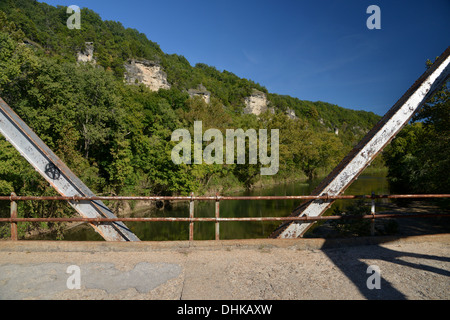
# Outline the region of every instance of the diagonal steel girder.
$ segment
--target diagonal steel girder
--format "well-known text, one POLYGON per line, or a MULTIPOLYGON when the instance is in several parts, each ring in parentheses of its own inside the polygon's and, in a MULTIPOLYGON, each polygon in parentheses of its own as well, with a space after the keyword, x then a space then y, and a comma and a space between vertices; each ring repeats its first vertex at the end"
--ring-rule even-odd
MULTIPOLYGON (((59 193, 63 196, 78 196, 91 197, 95 195, 51 150, 32 130, 0 97, 0 132, 19 152, 50 184, 59 193)), ((107 241, 139 241, 139 238, 133 233, 121 222, 109 222, 90 225, 107 241)), ((71 206, 83 217, 90 218, 116 218, 112 211, 104 204, 100 201, 68 201, 71 206)))
MULTIPOLYGON (((450 47, 448 47, 432 66, 424 73, 394 105, 362 140, 312 192, 311 195, 335 196, 343 193, 374 159, 408 122, 411 118, 436 91, 443 85, 450 74, 450 47)), ((312 223, 293 221, 281 224, 270 236, 270 238, 294 238, 301 237, 311 227, 312 223)), ((331 205, 335 200, 311 200, 305 202, 292 211, 291 216, 309 216, 314 217, 322 215, 331 205)))

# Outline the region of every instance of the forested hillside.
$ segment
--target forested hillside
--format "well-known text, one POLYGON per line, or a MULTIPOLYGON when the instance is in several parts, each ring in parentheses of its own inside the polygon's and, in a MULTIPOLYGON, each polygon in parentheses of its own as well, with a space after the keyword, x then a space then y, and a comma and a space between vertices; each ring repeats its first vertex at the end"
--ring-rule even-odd
MULTIPOLYGON (((368 112, 350 110, 324 102, 303 101, 296 98, 269 93, 265 87, 248 79, 240 78, 231 72, 203 64, 192 66, 183 56, 165 54, 158 45, 137 30, 124 28, 120 22, 103 21, 97 13, 85 8, 81 10, 82 22, 80 30, 67 28, 67 7, 54 7, 31 0, 0 0, 0 95, 37 134, 93 191, 99 194, 133 195, 164 195, 213 192, 222 192, 234 187, 250 187, 260 179, 260 165, 215 164, 175 165, 171 160, 171 151, 176 142, 171 142, 171 133, 178 128, 192 129, 194 120, 203 120, 203 129, 216 128, 224 132, 226 128, 280 129, 280 169, 276 175, 266 181, 298 177, 312 178, 331 169, 379 119, 378 115, 368 112), (131 74, 132 67, 159 75, 167 83, 165 88, 153 90, 131 74), (250 97, 256 93, 263 99, 262 113, 248 112, 250 97), (90 62, 79 61, 85 55, 88 50, 90 62), (197 93, 203 90, 207 92, 207 100, 197 93), (132 82, 125 80, 127 72, 132 82)), ((0 194, 50 194, 54 192, 47 184, 4 138, 0 138, 0 194)), ((29 204, 29 215, 42 209, 40 204, 29 204)))

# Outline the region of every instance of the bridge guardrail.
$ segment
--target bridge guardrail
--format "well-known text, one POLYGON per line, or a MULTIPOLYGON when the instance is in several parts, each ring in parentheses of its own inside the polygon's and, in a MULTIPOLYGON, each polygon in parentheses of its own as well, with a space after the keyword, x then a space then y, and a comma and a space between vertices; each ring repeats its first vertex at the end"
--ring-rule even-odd
POLYGON ((190 196, 94 196, 90 197, 72 196, 18 196, 13 193, 9 196, 0 196, 0 201, 11 201, 10 218, 0 218, 0 223, 11 223, 11 241, 18 241, 17 228, 17 223, 24 222, 87 222, 93 224, 117 222, 189 222, 189 241, 194 240, 194 222, 215 222, 215 240, 220 240, 220 222, 239 221, 253 222, 262 221, 299 221, 309 223, 325 220, 367 219, 371 219, 371 234, 374 235, 374 219, 387 218, 436 217, 450 216, 449 214, 430 213, 426 214, 378 214, 375 212, 376 206, 375 199, 411 199, 450 198, 450 194, 415 194, 393 195, 377 195, 373 193, 370 195, 348 195, 330 196, 326 195, 314 196, 310 195, 306 196, 221 196, 217 194, 216 196, 194 196, 193 192, 190 196), (129 201, 133 200, 142 201, 161 201, 165 200, 180 201, 189 201, 189 217, 144 217, 134 218, 130 217, 112 218, 86 218, 82 217, 52 218, 21 218, 17 217, 17 201, 48 201, 52 200, 69 201, 93 201, 97 200, 124 201, 129 201), (336 200, 338 199, 371 199, 371 214, 366 215, 326 216, 320 216, 310 217, 306 215, 302 216, 274 217, 236 217, 220 218, 220 201, 235 200, 318 200, 336 200), (194 217, 194 201, 215 201, 215 217, 194 217))

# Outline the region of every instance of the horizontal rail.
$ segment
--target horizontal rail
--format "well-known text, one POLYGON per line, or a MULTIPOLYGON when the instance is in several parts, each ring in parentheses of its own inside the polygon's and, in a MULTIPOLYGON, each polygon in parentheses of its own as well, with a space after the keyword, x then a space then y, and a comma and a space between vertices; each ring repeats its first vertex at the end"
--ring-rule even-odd
POLYGON ((380 199, 384 198, 391 199, 440 198, 450 198, 450 194, 420 194, 398 195, 376 195, 373 193, 370 195, 348 195, 330 196, 326 195, 316 196, 221 196, 219 195, 213 196, 179 196, 80 196, 17 196, 14 192, 9 196, 0 196, 0 201, 11 201, 11 214, 9 218, 0 218, 0 223, 11 223, 11 240, 17 240, 17 223, 22 222, 80 222, 89 223, 94 226, 104 223, 141 222, 189 222, 189 239, 191 242, 194 238, 194 222, 215 222, 215 239, 219 241, 219 223, 235 221, 244 222, 283 221, 312 223, 317 221, 328 220, 371 219, 371 234, 374 235, 374 223, 375 219, 386 218, 449 217, 450 214, 435 213, 427 214, 375 214, 375 199, 380 199), (142 217, 134 218, 130 217, 114 218, 61 217, 45 218, 17 218, 17 201, 47 201, 49 200, 82 201, 109 200, 130 200, 153 201, 171 200, 178 201, 189 201, 189 217, 142 217), (281 217, 238 217, 220 218, 220 201, 225 200, 312 200, 358 199, 371 199, 372 203, 371 214, 363 215, 307 216, 309 215, 281 217), (194 217, 194 201, 209 201, 215 201, 215 217, 194 217))
POLYGON ((0 201, 46 201, 53 200, 76 201, 115 200, 130 200, 153 201, 171 200, 176 201, 207 201, 230 200, 318 200, 355 199, 403 199, 426 198, 450 198, 450 194, 410 194, 406 195, 346 195, 330 196, 326 195, 316 196, 236 196, 162 196, 93 196, 89 197, 73 196, 0 196, 0 201))
POLYGON ((325 220, 366 219, 391 218, 425 217, 450 217, 450 214, 432 214, 380 214, 337 216, 320 216, 310 217, 306 216, 280 217, 233 217, 229 218, 201 217, 194 218, 184 217, 153 217, 131 218, 127 217, 121 218, 44 218, 0 218, 0 222, 16 223, 19 222, 87 222, 91 223, 114 222, 122 221, 123 222, 220 222, 243 221, 250 222, 273 221, 296 221, 311 222, 325 220))

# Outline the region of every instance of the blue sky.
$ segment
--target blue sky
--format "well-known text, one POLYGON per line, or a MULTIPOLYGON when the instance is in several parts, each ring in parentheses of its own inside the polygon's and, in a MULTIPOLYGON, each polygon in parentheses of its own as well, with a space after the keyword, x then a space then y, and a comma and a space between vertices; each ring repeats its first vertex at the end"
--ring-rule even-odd
POLYGON ((239 0, 171 0, 159 1, 129 0, 125 1, 105 0, 44 0, 51 5, 75 5, 92 9, 105 20, 120 21, 124 26, 137 29, 159 45, 164 52, 184 55, 193 66, 199 62, 214 66, 220 70, 227 70, 241 77, 250 79, 264 86, 272 93, 284 94, 306 100, 330 102, 346 108, 372 111, 382 116, 403 94, 425 70, 425 61, 442 53, 450 44, 450 0, 410 1, 388 0, 320 0, 314 1, 288 0, 268 1, 239 0), (369 30, 365 24, 370 15, 365 12, 370 4, 381 8, 381 30, 369 30))

